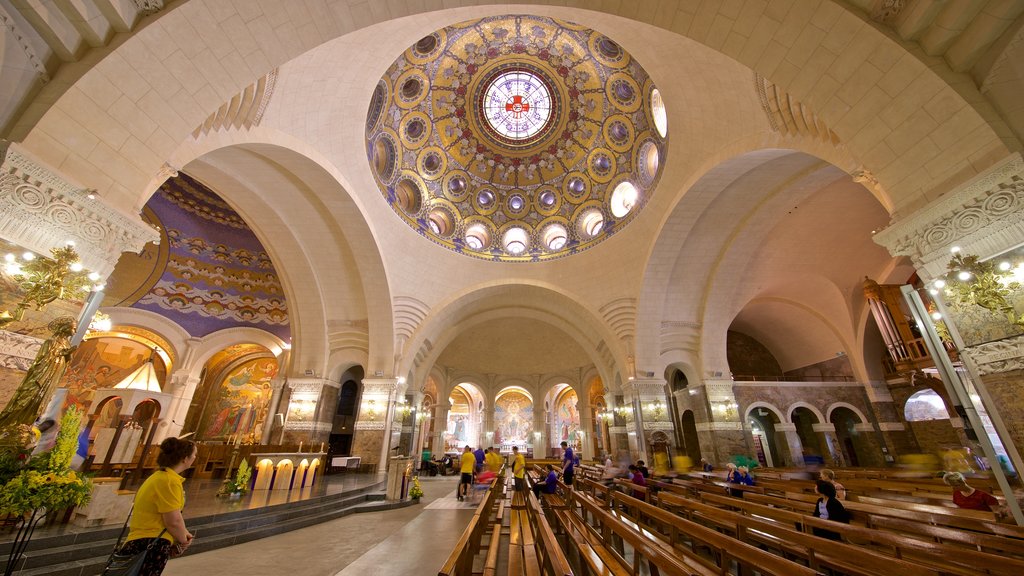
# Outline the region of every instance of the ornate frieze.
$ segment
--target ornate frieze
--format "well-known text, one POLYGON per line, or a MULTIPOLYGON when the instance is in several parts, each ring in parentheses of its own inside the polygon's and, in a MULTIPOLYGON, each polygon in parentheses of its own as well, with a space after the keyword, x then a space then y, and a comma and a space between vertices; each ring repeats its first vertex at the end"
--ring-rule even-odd
POLYGON ((289 421, 285 423, 284 429, 291 431, 331 432, 333 425, 329 422, 299 421, 295 422, 289 421))
POLYGON ((15 149, 16 145, 3 140, 0 145, 0 237, 47 256, 51 249, 65 246, 69 240, 74 241, 84 267, 105 277, 109 275, 123 252, 140 252, 147 242, 159 242, 160 233, 137 216, 129 217, 108 205, 89 190, 76 187, 15 149))
POLYGON ((383 431, 385 428, 385 423, 382 421, 370 421, 360 420, 355 423, 354 427, 356 431, 383 431))
POLYGON ((1024 237, 1024 162, 1018 152, 1004 161, 957 188, 921 210, 892 224, 874 236, 875 242, 886 248, 893 256, 910 256, 924 280, 928 281, 945 273, 951 247, 957 245, 965 253, 987 258, 1017 246, 1024 237))
POLYGON ((321 378, 288 378, 287 383, 293 394, 309 394, 318 396, 325 386, 331 386, 335 384, 329 380, 321 378))
POLYGON ((674 429, 674 425, 670 422, 660 421, 643 421, 643 429, 653 431, 670 431, 674 429))
MULTIPOLYGON (((742 431, 742 422, 724 421, 714 421, 712 422, 704 422, 696 423, 695 428, 698 432, 717 431, 742 431)), ((778 430, 778 425, 776 425, 776 429, 778 430)))
POLYGON ((642 402, 656 400, 663 400, 665 397, 665 380, 660 378, 636 378, 626 382, 623 386, 624 391, 626 394, 635 398, 639 398, 642 402))
POLYGON ((982 344, 966 348, 962 352, 974 361, 981 375, 1006 372, 1024 369, 1024 336, 1019 335, 1002 340, 982 344))
POLYGON ((43 341, 37 338, 7 331, 0 331, 0 367, 26 371, 34 359, 43 341))

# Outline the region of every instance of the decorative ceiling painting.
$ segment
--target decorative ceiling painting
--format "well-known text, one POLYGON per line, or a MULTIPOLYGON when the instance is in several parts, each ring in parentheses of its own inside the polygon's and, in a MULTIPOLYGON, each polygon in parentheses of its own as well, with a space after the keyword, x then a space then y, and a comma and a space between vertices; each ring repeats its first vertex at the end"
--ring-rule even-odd
POLYGON ((160 228, 167 255, 142 253, 138 258, 148 264, 149 273, 123 277, 119 271, 132 267, 120 266, 108 283, 116 295, 115 302, 108 299, 105 305, 128 305, 160 314, 178 323, 193 336, 201 337, 221 329, 242 325, 264 329, 287 341, 290 333, 288 311, 282 286, 274 267, 262 244, 241 217, 215 193, 187 175, 181 174, 166 181, 146 205, 146 215, 160 228))
POLYGON ((658 181, 667 148, 667 118, 660 94, 641 65, 606 35, 574 24, 538 16, 498 16, 451 25, 419 40, 396 60, 383 76, 372 95, 366 126, 367 152, 372 171, 387 202, 404 221, 423 236, 460 254, 497 261, 541 261, 574 254, 607 238, 629 223, 646 203, 658 181))

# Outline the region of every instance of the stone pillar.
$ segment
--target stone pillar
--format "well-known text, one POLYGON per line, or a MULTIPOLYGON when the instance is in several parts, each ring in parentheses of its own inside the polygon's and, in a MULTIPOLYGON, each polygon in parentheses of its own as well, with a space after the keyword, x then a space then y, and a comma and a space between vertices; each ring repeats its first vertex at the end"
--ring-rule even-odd
POLYGON ((533 412, 534 416, 533 431, 533 448, 534 458, 547 458, 550 452, 550 448, 548 439, 550 432, 549 425, 546 419, 547 414, 546 411, 537 409, 536 404, 533 412))
POLYGON ((188 413, 197 387, 200 381, 198 376, 179 369, 174 371, 168 378, 167 392, 173 396, 171 406, 165 407, 161 415, 161 422, 154 436, 153 441, 158 444, 168 437, 180 435, 188 413))
POLYGON ((841 467, 847 465, 843 456, 836 433, 834 424, 828 423, 820 423, 811 425, 815 433, 822 435, 824 441, 823 445, 827 452, 826 465, 832 467, 841 467))
POLYGON ((361 457, 363 465, 373 465, 377 472, 385 472, 387 467, 388 453, 392 440, 393 406, 398 384, 397 378, 381 378, 367 379, 363 378, 362 399, 355 425, 352 454, 361 457))
POLYGON ((749 434, 744 432, 740 414, 733 390, 733 380, 720 377, 724 372, 719 371, 699 384, 689 386, 688 390, 693 390, 690 404, 694 410, 697 430, 702 456, 717 466, 721 465, 737 455, 751 455, 752 448, 748 440, 749 434), (701 422, 701 416, 707 419, 701 422))
POLYGON ((434 422, 435 432, 432 441, 432 452, 435 458, 444 454, 446 450, 445 439, 445 434, 447 431, 447 424, 448 414, 452 405, 447 401, 441 401, 434 408, 434 422))
POLYGON ((896 406, 886 383, 873 381, 865 384, 865 390, 871 409, 869 417, 874 418, 875 422, 862 424, 877 424, 877 428, 873 426, 864 428, 863 432, 875 432, 869 440, 876 444, 886 465, 894 464, 900 455, 918 453, 920 449, 908 426, 904 423, 903 418, 896 406))
POLYGON ((666 402, 666 380, 659 378, 635 378, 628 381, 624 387, 628 395, 632 397, 637 430, 635 459, 643 459, 649 463, 653 463, 652 435, 657 432, 665 433, 669 445, 673 444, 674 426, 670 416, 671 412, 666 402))
POLYGON ((481 442, 480 446, 489 447, 494 445, 494 409, 492 404, 484 408, 482 416, 481 437, 481 442))
POLYGON ((279 375, 271 380, 272 394, 268 405, 267 420, 265 423, 261 437, 261 444, 265 445, 276 444, 280 443, 280 438, 283 431, 283 419, 285 410, 282 409, 282 399, 284 395, 286 379, 279 375), (277 417, 278 413, 282 415, 280 423, 277 417))
POLYGON ((412 394, 412 401, 410 406, 412 410, 409 417, 405 419, 402 426, 403 434, 410 433, 409 455, 412 460, 415 469, 418 469, 419 463, 422 459, 422 452, 421 425, 422 419, 421 415, 423 396, 423 392, 416 392, 412 394))
POLYGON ((303 442, 305 446, 312 447, 314 443, 326 442, 333 427, 333 410, 324 409, 321 405, 325 387, 337 388, 339 384, 326 379, 313 377, 305 378, 293 378, 287 379, 287 386, 290 390, 284 425, 284 443, 296 443, 303 442))
MULTIPOLYGON (((788 448, 785 458, 785 465, 789 467, 801 467, 805 464, 803 456, 803 445, 796 428, 796 424, 786 423, 775 424, 776 434, 784 437, 784 443, 788 448)), ((777 438, 776 445, 780 444, 777 438)))
POLYGON ((593 418, 592 419, 593 408, 588 405, 583 410, 579 410, 580 418, 580 430, 584 435, 581 441, 581 451, 580 456, 581 460, 590 460, 594 459, 594 448, 596 440, 594 437, 595 433, 594 428, 592 424, 593 418))

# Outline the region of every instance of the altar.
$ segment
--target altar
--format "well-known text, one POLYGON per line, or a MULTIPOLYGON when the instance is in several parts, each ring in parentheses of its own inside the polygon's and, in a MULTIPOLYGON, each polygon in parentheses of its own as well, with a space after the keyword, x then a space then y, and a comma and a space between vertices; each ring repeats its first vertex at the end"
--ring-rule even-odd
POLYGON ((254 469, 254 490, 287 490, 311 486, 319 479, 320 471, 326 457, 326 452, 316 452, 312 453, 257 453, 251 454, 255 462, 254 469))

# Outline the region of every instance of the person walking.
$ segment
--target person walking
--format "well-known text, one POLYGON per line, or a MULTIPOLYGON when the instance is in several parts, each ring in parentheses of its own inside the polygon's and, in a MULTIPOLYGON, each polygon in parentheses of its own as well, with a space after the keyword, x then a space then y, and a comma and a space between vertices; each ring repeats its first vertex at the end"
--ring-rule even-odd
POLYGON ((573 450, 569 447, 567 442, 564 441, 560 443, 563 450, 562 467, 562 478, 564 483, 571 488, 573 483, 574 473, 574 468, 575 456, 573 450))
POLYGON ((459 485, 457 491, 457 499, 462 502, 468 494, 469 489, 473 482, 474 473, 477 464, 477 460, 470 446, 466 445, 460 461, 460 468, 461 476, 459 485))
POLYGON ((513 467, 514 485, 516 491, 525 491, 526 487, 525 480, 525 458, 519 451, 518 446, 513 446, 513 467))

